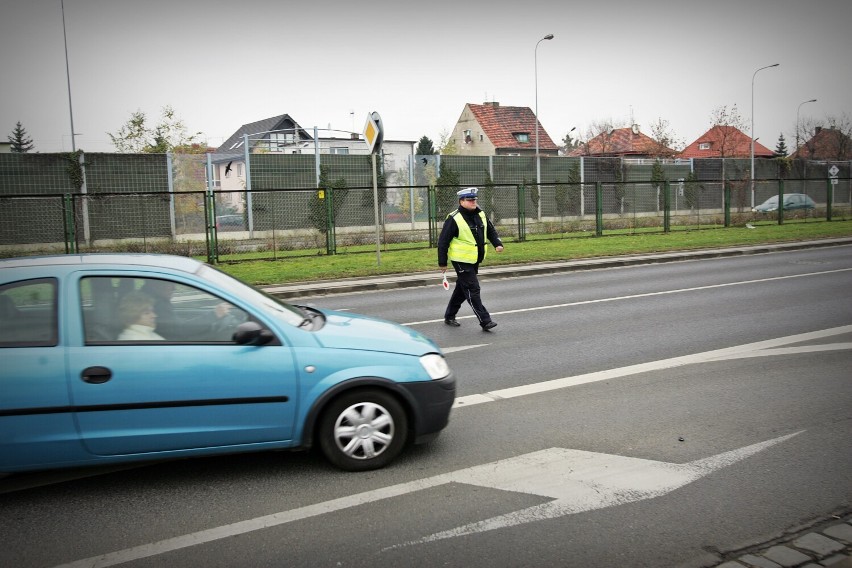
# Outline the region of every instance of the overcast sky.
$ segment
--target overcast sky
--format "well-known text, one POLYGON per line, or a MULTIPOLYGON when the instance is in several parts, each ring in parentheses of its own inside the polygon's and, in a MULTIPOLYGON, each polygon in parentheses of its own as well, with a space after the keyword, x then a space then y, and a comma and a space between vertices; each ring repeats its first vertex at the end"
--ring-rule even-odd
MULTIPOLYGON (((466 103, 496 101, 503 105, 536 108, 535 47, 544 34, 556 36, 537 45, 538 113, 544 129, 558 143, 573 126, 583 135, 594 122, 637 123, 645 134, 658 119, 668 120, 671 134, 688 144, 708 130, 715 108, 736 105, 747 127, 751 121, 752 76, 758 68, 780 62, 780 66, 758 72, 754 81, 755 137, 772 150, 782 132, 792 149, 797 110, 803 101, 819 99, 800 108, 803 121, 852 115, 852 3, 848 0, 578 1, 431 0, 427 2, 331 0, 64 0, 72 109, 78 150, 114 151, 107 132, 114 133, 139 109, 155 124, 164 105, 171 105, 192 132, 201 131, 210 146, 218 146, 243 124, 286 113, 303 126, 362 132, 367 112, 379 111, 387 139, 416 141, 425 134, 438 145, 442 133, 451 131, 466 103)), ((71 150, 69 102, 60 0, 0 0, 0 140, 5 140, 20 120, 41 153, 71 150)))

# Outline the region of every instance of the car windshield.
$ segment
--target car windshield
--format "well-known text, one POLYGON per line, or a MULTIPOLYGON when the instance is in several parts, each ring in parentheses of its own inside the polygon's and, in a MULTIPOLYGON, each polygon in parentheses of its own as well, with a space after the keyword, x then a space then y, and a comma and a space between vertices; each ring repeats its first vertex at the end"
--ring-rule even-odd
POLYGON ((198 271, 198 275, 214 284, 221 289, 231 292, 250 301, 263 309, 265 314, 275 317, 293 326, 300 326, 306 318, 305 314, 299 309, 243 282, 205 263, 198 271))

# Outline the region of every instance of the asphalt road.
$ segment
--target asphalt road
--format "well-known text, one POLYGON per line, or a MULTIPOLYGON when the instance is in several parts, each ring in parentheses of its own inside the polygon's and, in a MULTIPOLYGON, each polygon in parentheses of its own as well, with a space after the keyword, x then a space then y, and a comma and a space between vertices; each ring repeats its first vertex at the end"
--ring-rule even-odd
POLYGON ((267 453, 160 463, 108 472, 92 470, 21 475, 0 479, 0 566, 52 566, 79 561, 75 566, 541 566, 713 566, 728 552, 771 539, 782 531, 852 510, 852 246, 486 281, 483 298, 499 325, 492 333, 481 332, 472 317, 460 317, 460 329, 441 323, 447 292, 437 286, 311 298, 315 306, 361 312, 407 324, 436 339, 459 378, 459 398, 448 428, 435 443, 411 449, 386 470, 359 474, 337 472, 311 453, 267 453))

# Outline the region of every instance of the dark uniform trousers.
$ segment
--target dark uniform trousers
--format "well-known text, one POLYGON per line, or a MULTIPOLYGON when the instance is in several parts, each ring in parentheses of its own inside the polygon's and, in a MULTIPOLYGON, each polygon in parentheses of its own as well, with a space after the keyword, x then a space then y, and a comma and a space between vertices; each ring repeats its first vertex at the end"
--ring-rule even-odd
POLYGON ((480 300, 480 286, 477 275, 479 265, 451 261, 457 275, 457 281, 445 312, 445 319, 454 319, 464 301, 468 302, 478 319, 480 325, 490 322, 491 316, 480 300))

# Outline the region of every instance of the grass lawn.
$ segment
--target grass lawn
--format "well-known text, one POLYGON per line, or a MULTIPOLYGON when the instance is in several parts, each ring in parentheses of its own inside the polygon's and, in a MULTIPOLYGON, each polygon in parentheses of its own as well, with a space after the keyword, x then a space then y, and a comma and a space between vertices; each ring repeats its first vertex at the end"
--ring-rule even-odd
MULTIPOLYGON (((485 265, 502 265, 685 250, 690 250, 852 236, 852 221, 810 222, 758 225, 754 229, 738 227, 654 234, 613 235, 600 237, 587 236, 548 240, 542 239, 531 239, 525 242, 513 242, 506 239, 504 252, 498 255, 491 246, 485 265)), ((279 284, 304 281, 430 271, 437 270, 437 249, 382 251, 378 262, 375 248, 364 247, 358 252, 349 251, 330 256, 300 257, 275 260, 248 261, 218 265, 222 270, 246 282, 257 285, 279 284)))

